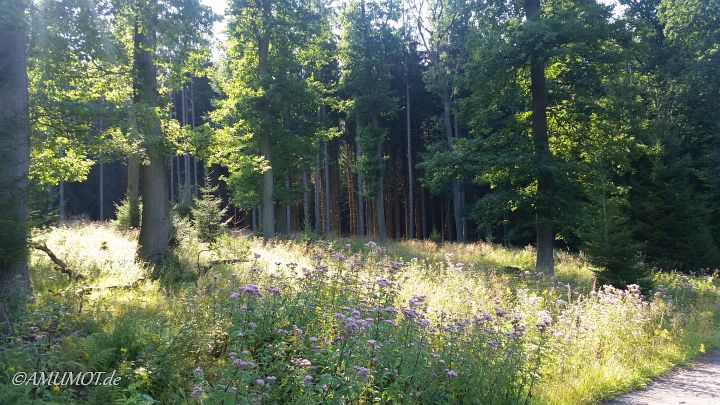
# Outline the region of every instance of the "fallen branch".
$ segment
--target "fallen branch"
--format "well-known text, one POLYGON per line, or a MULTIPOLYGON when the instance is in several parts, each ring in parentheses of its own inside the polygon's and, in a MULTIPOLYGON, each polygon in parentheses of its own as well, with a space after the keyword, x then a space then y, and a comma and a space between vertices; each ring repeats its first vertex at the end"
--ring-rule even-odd
POLYGON ((80 279, 84 279, 84 276, 69 269, 65 263, 65 262, 60 259, 49 249, 45 243, 39 243, 31 242, 30 246, 47 254, 50 260, 56 265, 58 270, 62 273, 66 274, 72 279, 76 280, 80 279))

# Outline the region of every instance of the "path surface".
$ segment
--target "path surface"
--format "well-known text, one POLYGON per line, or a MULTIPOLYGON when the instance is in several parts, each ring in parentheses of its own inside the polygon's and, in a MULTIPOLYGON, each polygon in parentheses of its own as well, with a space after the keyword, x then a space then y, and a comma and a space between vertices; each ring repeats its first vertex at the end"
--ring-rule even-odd
POLYGON ((688 367, 680 368, 671 372, 667 375, 651 383, 644 389, 626 394, 612 401, 606 403, 606 405, 638 405, 642 404, 653 405, 674 405, 678 404, 691 405, 720 405, 720 351, 716 351, 700 357, 688 367))

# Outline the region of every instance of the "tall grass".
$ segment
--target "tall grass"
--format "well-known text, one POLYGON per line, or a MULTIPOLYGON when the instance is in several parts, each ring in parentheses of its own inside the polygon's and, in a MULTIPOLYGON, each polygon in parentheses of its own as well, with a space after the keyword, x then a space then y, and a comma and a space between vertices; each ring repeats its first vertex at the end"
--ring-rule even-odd
POLYGON ((188 225, 178 227, 176 256, 166 262, 162 280, 151 281, 149 270, 135 261, 135 232, 118 233, 103 224, 73 223, 39 235, 72 269, 86 275, 84 282, 71 282, 40 254, 33 254, 31 275, 37 296, 24 321, 0 352, 1 382, 8 382, 14 371, 51 370, 119 370, 121 387, 28 387, 5 384, 0 388, 0 403, 29 398, 64 403, 375 403, 591 403, 645 383, 649 378, 720 344, 720 293, 716 276, 693 277, 674 273, 656 273, 654 291, 606 287, 593 288, 592 267, 580 256, 560 252, 556 279, 549 279, 532 271, 533 249, 510 249, 484 243, 439 245, 431 242, 392 242, 381 246, 357 240, 338 240, 331 243, 276 240, 269 242, 226 235, 210 246, 199 242, 188 225))

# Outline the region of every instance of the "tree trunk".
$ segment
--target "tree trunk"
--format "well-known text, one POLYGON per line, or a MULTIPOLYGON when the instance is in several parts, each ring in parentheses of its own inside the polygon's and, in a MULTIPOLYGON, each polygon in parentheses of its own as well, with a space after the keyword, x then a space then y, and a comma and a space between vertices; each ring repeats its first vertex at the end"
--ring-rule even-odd
POLYGON ((323 148, 323 153, 324 157, 323 161, 324 177, 324 204, 325 226, 325 230, 330 236, 333 230, 331 218, 331 210, 330 205, 331 201, 330 192, 329 164, 328 147, 327 142, 325 142, 323 148))
MULTIPOLYGON (((358 201, 358 235, 360 238, 364 238, 366 234, 365 217, 365 210, 363 190, 364 188, 364 183, 363 174, 359 172, 357 176, 358 179, 357 184, 358 193, 357 191, 358 201)), ((361 156, 361 146, 356 142, 356 160, 361 156)))
MULTIPOLYGON (((169 168, 170 198, 170 202, 174 204, 175 200, 175 193, 174 170, 174 157, 172 152, 169 156, 169 168)), ((138 176, 138 180, 139 182, 139 178, 138 176)))
MULTIPOLYGON (((377 140, 376 154, 376 158, 381 166, 379 175, 377 180, 376 207, 376 214, 378 229, 378 238, 380 241, 387 239, 387 235, 385 215, 384 186, 384 177, 382 149, 383 140, 382 138, 377 140)), ((376 131, 380 131, 380 125, 379 118, 376 114, 372 119, 373 126, 376 131)))
MULTIPOLYGON (((459 180, 455 179, 452 182, 452 192, 451 196, 453 208, 453 213, 455 230, 456 240, 461 242, 465 240, 464 228, 462 224, 462 203, 460 193, 460 184, 459 180)), ((446 136, 446 141, 450 151, 454 151, 453 131, 450 90, 448 89, 444 89, 442 98, 443 104, 443 119, 446 136)))
MULTIPOLYGON (((291 210, 291 206, 288 202, 285 207, 285 211, 286 233, 289 237, 292 233, 292 229, 291 210)), ((290 182, 288 176, 286 175, 284 180, 285 184, 285 188, 288 193, 290 189, 290 182)))
MULTIPOLYGON (((552 208, 552 201, 554 190, 554 181, 551 169, 552 161, 552 153, 549 147, 546 108, 547 110, 547 96, 546 91, 544 57, 541 49, 533 48, 530 53, 530 67, 532 106, 532 129, 538 177, 538 184, 536 212, 537 249, 536 268, 552 275, 554 271, 553 245, 554 239, 552 208)), ((524 10, 528 21, 537 21, 540 17, 540 0, 524 0, 524 10)))
POLYGON ((65 182, 61 180, 59 183, 59 218, 61 222, 63 222, 67 219, 65 201, 65 182))
MULTIPOLYGON (((267 109, 267 99, 260 101, 259 112, 263 120, 260 136, 260 149, 261 153, 267 161, 269 167, 263 174, 262 202, 263 214, 263 237, 267 239, 273 236, 275 232, 274 215, 274 175, 272 165, 271 149, 272 145, 268 122, 271 118, 267 109)), ((262 2, 262 20, 264 24, 258 43, 258 72, 261 82, 261 86, 266 87, 269 79, 268 64, 270 41, 270 36, 271 0, 266 0, 262 2)))
POLYGON ((321 177, 320 160, 319 153, 315 158, 314 189, 314 227, 316 232, 319 232, 321 227, 321 209, 320 205, 321 201, 321 189, 320 191, 321 184, 320 175, 321 177))
POLYGON ((3 251, 0 257, 0 297, 4 302, 0 309, 0 322, 11 321, 17 308, 11 305, 5 306, 14 295, 19 299, 15 303, 22 305, 25 297, 31 290, 27 262, 28 215, 27 200, 27 181, 30 150, 30 128, 28 98, 28 82, 26 62, 24 0, 9 0, 2 7, 7 19, 0 24, 0 91, 0 189, 0 245, 3 251))
POLYGON ((307 170, 304 170, 302 175, 303 187, 304 190, 303 195, 303 228, 307 233, 310 229, 310 219, 309 196, 309 192, 308 175, 307 170))
POLYGON ((136 17, 134 32, 134 68, 133 95, 136 111, 143 111, 138 115, 138 128, 143 137, 149 164, 141 166, 141 190, 143 198, 142 220, 138 244, 140 258, 158 265, 169 250, 170 216, 168 198, 168 187, 166 174, 167 166, 164 142, 159 119, 155 112, 159 99, 156 71, 153 59, 156 42, 156 3, 151 0, 147 10, 143 10, 144 22, 142 29, 136 17))
POLYGON ((410 97, 410 92, 408 71, 407 64, 407 57, 406 59, 405 67, 406 85, 406 125, 407 137, 406 141, 407 145, 407 159, 408 181, 408 205, 407 209, 408 215, 408 232, 407 239, 413 239, 415 231, 413 183, 412 156, 411 129, 410 97))
POLYGON ((101 161, 99 164, 99 213, 98 218, 99 216, 99 221, 104 221, 104 165, 101 161))

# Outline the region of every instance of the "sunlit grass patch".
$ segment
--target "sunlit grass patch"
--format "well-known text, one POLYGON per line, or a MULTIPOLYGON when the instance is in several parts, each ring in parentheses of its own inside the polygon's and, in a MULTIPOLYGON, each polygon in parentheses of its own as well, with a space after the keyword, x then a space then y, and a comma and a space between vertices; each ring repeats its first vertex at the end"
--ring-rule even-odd
POLYGON ((15 343, 0 356, 0 362, 16 368, 37 358, 42 366, 117 369, 123 377, 122 389, 92 388, 57 392, 41 390, 39 397, 66 403, 146 402, 149 396, 162 403, 236 401, 238 397, 261 403, 319 403, 326 401, 417 403, 518 403, 522 402, 570 404, 591 403, 637 386, 703 350, 712 350, 720 341, 720 297, 716 278, 657 273, 654 290, 600 288, 592 291, 592 269, 581 256, 558 252, 558 274, 554 280, 532 271, 533 249, 511 249, 484 243, 439 245, 431 242, 405 241, 379 245, 351 239, 324 241, 270 240, 224 236, 211 245, 198 242, 189 226, 178 225, 176 256, 165 263, 161 280, 152 280, 150 269, 135 262, 135 233, 119 233, 104 224, 72 223, 36 236, 86 279, 74 282, 56 270, 42 251, 33 253, 32 274, 36 297, 15 343))

